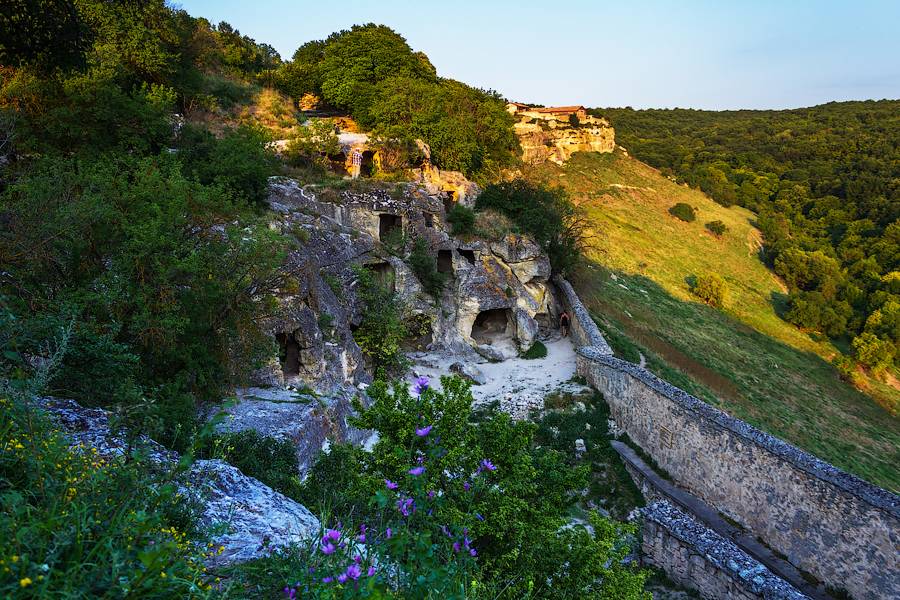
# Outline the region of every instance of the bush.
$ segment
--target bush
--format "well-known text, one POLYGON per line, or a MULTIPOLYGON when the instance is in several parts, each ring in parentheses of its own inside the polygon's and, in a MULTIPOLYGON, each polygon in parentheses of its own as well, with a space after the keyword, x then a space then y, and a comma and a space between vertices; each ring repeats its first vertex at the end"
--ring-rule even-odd
POLYGON ((871 333, 865 332, 853 338, 852 345, 858 361, 876 373, 884 372, 894 361, 896 351, 896 347, 890 341, 882 339, 871 333))
POLYGON ((473 210, 459 203, 455 203, 451 210, 447 215, 447 221, 451 226, 452 233, 457 236, 464 235, 475 235, 475 214, 473 210))
POLYGON ((417 238, 414 243, 410 254, 407 261, 410 267, 417 277, 425 290, 434 300, 439 300, 447 279, 447 274, 437 271, 437 262, 435 258, 431 253, 425 240, 421 238, 417 238))
POLYGON ((728 230, 727 225, 723 222, 719 220, 714 220, 716 221, 706 222, 705 228, 718 237, 720 237, 725 234, 728 230))
POLYGON ((547 349, 545 345, 540 341, 535 341, 528 350, 521 354, 521 358, 526 359, 538 359, 543 358, 547 356, 547 349))
POLYGON ((340 154, 341 150, 333 121, 326 119, 316 119, 301 127, 296 136, 289 141, 284 152, 285 157, 290 164, 297 166, 326 166, 329 161, 328 156, 340 154))
POLYGON ((679 219, 686 222, 693 222, 696 218, 696 213, 693 207, 686 203, 677 203, 669 209, 669 213, 679 219))
POLYGON ((727 288, 724 279, 716 273, 710 273, 697 276, 691 287, 691 292, 702 301, 711 306, 718 308, 723 308, 727 298, 727 288))
POLYGON ((550 189, 521 180, 488 185, 476 201, 476 210, 492 209, 506 215, 525 232, 532 236, 548 255, 554 272, 566 274, 580 261, 582 247, 586 240, 585 221, 581 211, 569 200, 562 189, 550 189))
POLYGON ((244 126, 229 130, 219 140, 208 130, 186 125, 181 133, 179 157, 184 164, 184 171, 206 185, 218 184, 242 199, 261 204, 266 200, 268 190, 268 177, 276 173, 276 159, 274 153, 268 148, 269 136, 260 128, 244 126))
POLYGON ((357 267, 355 271, 358 285, 357 294, 362 307, 362 319, 360 325, 353 332, 353 337, 376 374, 383 376, 400 372, 406 365, 406 358, 402 351, 401 344, 408 334, 403 317, 403 308, 396 294, 379 283, 371 272, 362 267, 357 267))

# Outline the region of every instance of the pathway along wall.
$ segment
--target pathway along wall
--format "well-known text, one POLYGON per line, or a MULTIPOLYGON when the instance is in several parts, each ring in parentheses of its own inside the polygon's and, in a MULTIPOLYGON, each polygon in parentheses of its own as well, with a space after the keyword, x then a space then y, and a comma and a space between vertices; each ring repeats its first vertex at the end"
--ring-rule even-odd
POLYGON ((613 357, 608 344, 591 344, 602 336, 568 282, 556 281, 573 320, 573 340, 578 346, 578 373, 605 396, 617 425, 680 485, 710 503, 715 508, 754 533, 796 566, 836 589, 845 589, 856 599, 900 598, 900 497, 846 473, 785 442, 728 415, 662 380, 637 365, 613 357))

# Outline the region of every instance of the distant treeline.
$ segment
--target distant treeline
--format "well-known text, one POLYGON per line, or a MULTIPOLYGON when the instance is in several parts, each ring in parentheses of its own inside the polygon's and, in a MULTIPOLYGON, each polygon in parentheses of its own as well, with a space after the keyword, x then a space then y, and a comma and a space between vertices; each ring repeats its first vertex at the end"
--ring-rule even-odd
POLYGON ((786 282, 790 291, 785 319, 805 329, 820 331, 834 338, 849 337, 858 361, 879 371, 898 361, 900 336, 900 100, 873 101, 832 103, 810 108, 775 111, 733 111, 597 109, 592 112, 609 118, 617 131, 617 140, 638 158, 660 169, 665 175, 700 189, 725 206, 737 204, 758 212, 758 224, 765 237, 764 259, 786 282))

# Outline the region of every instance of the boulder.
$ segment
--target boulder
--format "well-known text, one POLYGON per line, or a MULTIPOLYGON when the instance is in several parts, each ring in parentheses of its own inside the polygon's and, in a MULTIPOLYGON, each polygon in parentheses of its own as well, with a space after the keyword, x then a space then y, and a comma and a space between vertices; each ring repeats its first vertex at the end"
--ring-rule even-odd
POLYGON ((483 385, 487 382, 487 378, 477 366, 468 363, 454 362, 449 368, 450 371, 459 375, 463 378, 477 385, 483 385))
POLYGON ((475 346, 474 350, 483 357, 492 362, 501 362, 506 358, 502 352, 490 345, 484 344, 475 346))
POLYGON ((538 335, 539 327, 536 321, 524 309, 518 308, 514 311, 516 322, 516 338, 521 348, 526 350, 531 347, 538 335))
MULTIPOLYGON (((210 564, 222 565, 254 559, 266 555, 269 549, 301 542, 319 534, 321 522, 306 508, 221 460, 195 460, 180 491, 196 500, 201 506, 201 525, 215 530, 224 524, 225 532, 214 536, 215 544, 223 546, 224 550, 210 559, 210 564)), ((71 440, 73 447, 95 448, 100 456, 109 460, 122 459, 129 450, 128 441, 110 430, 108 413, 101 409, 86 408, 73 401, 54 398, 39 398, 35 403, 47 412, 71 440)), ((148 460, 160 465, 175 468, 179 458, 178 454, 163 447, 144 436, 138 441, 146 449, 148 460)))

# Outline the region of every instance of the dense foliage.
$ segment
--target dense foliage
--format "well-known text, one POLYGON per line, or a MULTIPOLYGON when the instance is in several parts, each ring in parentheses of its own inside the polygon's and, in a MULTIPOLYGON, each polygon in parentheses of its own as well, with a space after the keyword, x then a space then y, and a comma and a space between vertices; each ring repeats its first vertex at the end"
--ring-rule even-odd
MULTIPOLYGON (((399 564, 397 597, 544 598, 643 598, 644 573, 620 562, 628 552, 627 535, 634 530, 592 513, 589 518, 594 533, 580 527, 563 527, 578 497, 568 492, 587 486, 587 469, 569 466, 561 453, 534 445, 535 424, 512 421, 505 413, 474 413, 468 384, 459 378, 442 378, 442 391, 434 391, 424 378, 417 381, 414 395, 404 386, 389 387, 379 381, 369 388, 372 404, 361 411, 355 425, 378 432, 379 440, 371 453, 339 446, 320 457, 305 485, 307 496, 324 508, 337 507, 333 525, 344 518, 343 531, 353 531, 363 524, 364 540, 389 559, 381 564, 399 564), (404 546, 376 549, 399 531, 407 536, 404 546), (458 564, 459 557, 474 558, 471 564, 458 564), (346 515, 353 515, 353 527, 347 527, 346 515), (434 582, 424 589, 415 586, 423 582, 434 582), (446 596, 432 593, 440 588, 446 596)), ((320 598, 321 586, 333 590, 336 583, 349 583, 362 589, 372 585, 364 577, 355 582, 322 582, 320 574, 303 579, 302 591, 320 598)), ((272 560, 290 578, 301 571, 284 567, 283 557, 272 560)), ((326 576, 342 572, 351 559, 342 556, 345 565, 323 571, 326 576)), ((265 571, 272 570, 272 563, 266 562, 265 571)), ((340 592, 336 597, 352 597, 340 592)))
POLYGON ((336 108, 348 111, 359 124, 385 138, 409 142, 420 139, 429 145, 434 163, 441 168, 461 171, 470 176, 485 179, 514 162, 518 152, 518 141, 512 130, 512 121, 501 98, 496 93, 472 88, 456 81, 440 78, 426 56, 411 49, 404 38, 386 26, 367 24, 332 34, 327 39, 308 42, 297 50, 291 62, 284 63, 278 72, 278 87, 296 99, 309 92, 317 95, 336 108))
POLYGON ((565 274, 573 268, 580 260, 582 248, 586 241, 585 223, 582 213, 568 198, 561 188, 550 189, 519 179, 487 186, 476 202, 476 211, 492 210, 506 216, 524 232, 532 236, 548 255, 554 272, 565 274))
MULTIPOLYGON (((191 441, 198 401, 218 399, 227 386, 241 379, 268 343, 255 324, 268 310, 273 291, 278 287, 283 243, 256 211, 275 163, 261 132, 249 129, 229 130, 217 137, 197 126, 178 127, 171 114, 204 96, 204 82, 210 74, 256 74, 263 63, 248 58, 262 48, 224 24, 216 28, 160 1, 111 3, 88 0, 62 1, 83 29, 82 57, 53 67, 22 45, 4 50, 10 62, 1 68, 0 109, 7 116, 0 195, 0 261, 4 266, 0 289, 23 353, 39 357, 44 354, 43 342, 64 324, 74 322, 69 352, 49 383, 50 391, 92 406, 115 407, 159 441, 183 448, 191 441)), ((22 6, 20 19, 41 19, 22 6)))
POLYGON ((878 101, 831 103, 811 108, 776 111, 727 111, 602 109, 602 114, 610 118, 620 142, 638 157, 670 176, 700 188, 723 205, 739 204, 759 213, 758 224, 765 237, 765 260, 789 284, 790 296, 785 318, 801 327, 821 331, 833 337, 853 336, 858 361, 875 369, 900 359, 900 166, 900 101, 878 101))

